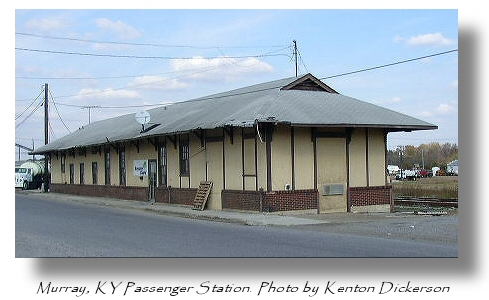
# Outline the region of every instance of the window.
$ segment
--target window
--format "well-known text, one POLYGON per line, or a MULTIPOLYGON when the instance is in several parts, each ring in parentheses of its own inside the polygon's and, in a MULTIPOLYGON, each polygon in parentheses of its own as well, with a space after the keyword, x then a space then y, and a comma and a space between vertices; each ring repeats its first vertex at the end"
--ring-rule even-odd
POLYGON ((180 143, 180 154, 180 175, 183 176, 188 176, 190 175, 189 162, 189 141, 187 140, 181 140, 180 143))
POLYGON ((126 150, 122 149, 120 150, 119 151, 119 175, 120 183, 118 183, 122 186, 125 186, 126 184, 126 174, 125 151, 126 150))
POLYGON ((162 186, 167 186, 167 150, 166 145, 164 145, 159 147, 159 181, 160 179, 159 185, 162 186))
POLYGON ((70 179, 70 184, 74 184, 74 164, 70 164, 69 167, 70 171, 69 175, 70 179))
POLYGON ((61 173, 65 173, 65 169, 66 157, 64 154, 61 154, 60 158, 61 164, 61 173))
POLYGON ((110 185, 110 149, 106 149, 104 154, 105 168, 105 185, 110 185))
POLYGON ((84 163, 80 163, 80 168, 79 172, 80 184, 83 185, 84 183, 84 163))
POLYGON ((95 185, 99 184, 98 183, 98 166, 97 162, 92 162, 92 183, 95 185))

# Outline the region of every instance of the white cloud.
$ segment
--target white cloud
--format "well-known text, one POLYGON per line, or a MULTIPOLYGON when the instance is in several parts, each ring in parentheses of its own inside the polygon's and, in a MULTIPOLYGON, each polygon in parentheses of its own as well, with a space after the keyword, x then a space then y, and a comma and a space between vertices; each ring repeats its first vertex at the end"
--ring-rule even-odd
POLYGON ((100 18, 95 20, 96 25, 100 28, 114 33, 118 35, 118 37, 123 38, 129 39, 136 38, 140 36, 140 32, 133 27, 120 21, 114 21, 104 18, 100 18))
POLYGON ((401 97, 396 96, 398 97, 394 97, 388 101, 390 102, 388 103, 398 103, 402 101, 401 97))
POLYGON ((442 103, 437 107, 437 111, 443 114, 447 114, 455 110, 456 109, 452 106, 451 105, 442 103))
POLYGON ((146 89, 167 90, 176 90, 185 88, 189 85, 176 79, 168 79, 160 76, 150 75, 146 75, 144 76, 140 76, 135 78, 133 82, 129 84, 130 87, 134 87, 146 89))
POLYGON ((451 87, 458 88, 458 79, 453 82, 452 83, 451 85, 453 86, 451 87))
POLYGON ((73 97, 76 99, 92 99, 92 98, 105 100, 110 99, 135 99, 142 98, 140 94, 135 91, 124 89, 116 89, 108 88, 103 90, 99 89, 86 88, 79 91, 76 96, 73 97))
POLYGON ((394 40, 397 42, 404 42, 410 46, 422 46, 426 45, 435 46, 447 46, 452 45, 456 43, 456 41, 445 37, 442 33, 431 33, 427 34, 421 34, 416 36, 408 37, 410 38, 405 38, 397 36, 394 40))
POLYGON ((245 76, 272 72, 273 68, 271 65, 256 58, 251 57, 247 58, 236 58, 223 56, 218 58, 206 58, 198 56, 191 59, 173 59, 170 64, 173 70, 185 74, 187 78, 210 81, 230 81, 237 80, 245 76))
POLYGON ((434 117, 438 115, 444 115, 452 113, 455 109, 452 105, 443 103, 440 103, 437 108, 431 111, 425 110, 426 111, 421 111, 418 115, 421 117, 434 117))
POLYGON ((428 111, 423 111, 418 114, 422 117, 432 117, 433 115, 433 113, 428 111))
POLYGON ((66 23, 62 19, 56 18, 44 18, 42 19, 36 19, 30 20, 26 22, 26 27, 30 29, 36 30, 40 30, 45 32, 65 27, 66 23))
POLYGON ((431 33, 433 34, 428 34, 420 35, 413 37, 409 38, 407 42, 410 45, 415 45, 413 46, 422 45, 441 45, 439 46, 451 45, 455 43, 456 42, 452 40, 445 37, 440 33, 431 33))

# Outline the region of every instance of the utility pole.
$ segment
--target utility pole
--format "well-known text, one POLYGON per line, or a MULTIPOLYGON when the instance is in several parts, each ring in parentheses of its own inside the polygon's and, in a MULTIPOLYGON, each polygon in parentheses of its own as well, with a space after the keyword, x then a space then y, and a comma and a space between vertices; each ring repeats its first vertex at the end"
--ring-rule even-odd
MULTIPOLYGON (((45 141, 45 145, 49 143, 48 126, 49 117, 48 116, 49 112, 48 107, 48 96, 49 94, 48 89, 48 85, 49 84, 45 83, 44 94, 45 94, 44 101, 44 119, 45 141)), ((49 158, 48 160, 48 155, 47 152, 44 156, 44 181, 43 179, 44 185, 44 192, 48 192, 49 178, 48 170, 48 166, 49 158)))
POLYGON ((294 51, 293 53, 295 60, 295 77, 299 76, 298 75, 298 58, 297 60, 298 53, 297 48, 297 44, 296 40, 293 40, 294 47, 294 51))
POLYGON ((48 89, 48 85, 49 84, 45 83, 44 92, 44 129, 45 137, 44 142, 45 140, 45 145, 49 142, 48 137, 48 93, 49 95, 48 89))
POLYGON ((17 143, 15 143, 15 146, 18 147, 19 154, 18 159, 20 162, 21 158, 21 149, 28 151, 34 151, 34 143, 32 149, 25 146, 21 145, 17 143))
POLYGON ((424 160, 424 155, 423 150, 421 147, 421 151, 422 163, 422 168, 424 171, 425 167, 424 160))
POLYGON ((84 109, 88 109, 89 121, 89 125, 91 122, 91 109, 93 108, 97 108, 101 106, 95 105, 91 106, 85 106, 81 107, 84 109))

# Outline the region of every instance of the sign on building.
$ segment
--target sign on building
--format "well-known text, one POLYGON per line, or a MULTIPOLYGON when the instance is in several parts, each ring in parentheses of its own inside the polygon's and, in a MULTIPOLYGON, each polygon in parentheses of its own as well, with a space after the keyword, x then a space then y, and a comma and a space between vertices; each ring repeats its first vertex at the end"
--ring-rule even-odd
POLYGON ((138 176, 139 177, 148 175, 148 164, 147 160, 135 160, 133 161, 134 169, 134 176, 138 176))

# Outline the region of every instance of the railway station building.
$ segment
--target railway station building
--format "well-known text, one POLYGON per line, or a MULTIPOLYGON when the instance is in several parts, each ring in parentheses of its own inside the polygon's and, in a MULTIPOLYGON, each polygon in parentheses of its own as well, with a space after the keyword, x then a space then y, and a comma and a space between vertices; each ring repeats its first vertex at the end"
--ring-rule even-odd
POLYGON ((389 132, 437 129, 436 125, 366 102, 343 95, 309 73, 302 76, 273 81, 160 107, 136 114, 129 114, 91 123, 76 131, 36 149, 33 153, 48 155, 51 168, 51 192, 156 202, 178 205, 193 205, 201 183, 211 183, 204 205, 206 209, 220 210, 231 209, 270 212, 301 210, 321 213, 369 210, 390 210, 392 203, 392 190, 387 180, 387 137, 389 132))

